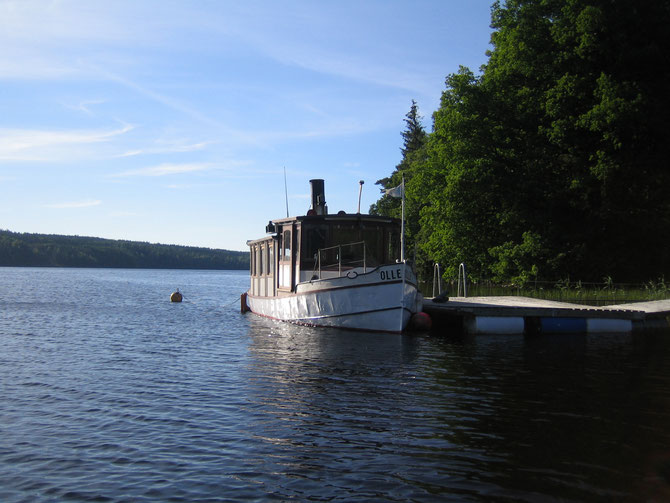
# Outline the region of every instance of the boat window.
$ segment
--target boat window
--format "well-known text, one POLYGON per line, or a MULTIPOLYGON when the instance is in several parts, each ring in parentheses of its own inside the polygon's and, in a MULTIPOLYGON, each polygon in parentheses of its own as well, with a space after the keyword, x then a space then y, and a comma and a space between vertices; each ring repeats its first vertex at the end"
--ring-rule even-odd
POLYGON ((330 246, 328 235, 329 225, 303 225, 301 256, 302 269, 307 270, 314 269, 317 263, 317 258, 318 250, 330 246))
POLYGON ((400 258, 400 236, 399 232, 392 230, 388 230, 387 247, 387 255, 386 262, 389 263, 395 262, 396 260, 400 258))
POLYGON ((256 271, 256 247, 255 245, 251 247, 250 254, 250 273, 253 277, 254 276, 256 271))
POLYGON ((291 256, 291 230, 285 230, 283 234, 283 247, 282 256, 284 260, 290 260, 291 256))
POLYGON ((304 225, 302 234, 301 255, 301 269, 306 270, 318 267, 324 268, 337 267, 357 267, 365 264, 366 267, 375 267, 382 264, 395 262, 399 255, 399 233, 396 225, 373 222, 344 222, 342 223, 304 225), (322 250, 320 257, 320 265, 317 257, 318 250, 322 250))
POLYGON ((367 267, 374 267, 386 262, 386 255, 384 251, 385 228, 375 223, 357 223, 355 224, 343 224, 333 226, 331 238, 331 246, 336 245, 345 245, 354 243, 365 242, 365 250, 360 246, 348 246, 341 249, 342 257, 340 258, 343 263, 357 264, 358 263, 362 264, 364 260, 367 267))
POLYGON ((362 241, 362 239, 359 225, 345 224, 341 224, 339 225, 334 225, 331 234, 331 246, 347 244, 362 241))
POLYGON ((364 224, 362 227, 361 237, 364 242, 365 240, 366 252, 366 261, 368 266, 377 266, 386 262, 385 259, 385 254, 383 253, 384 229, 376 225, 364 224))
POLYGON ((265 268, 264 259, 264 245, 263 247, 262 245, 258 247, 258 274, 263 276, 265 268))

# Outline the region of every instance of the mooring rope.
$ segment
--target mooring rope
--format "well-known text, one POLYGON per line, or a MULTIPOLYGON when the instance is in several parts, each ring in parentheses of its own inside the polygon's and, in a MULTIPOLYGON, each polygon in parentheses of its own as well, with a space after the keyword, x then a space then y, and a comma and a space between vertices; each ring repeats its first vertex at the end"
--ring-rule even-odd
POLYGON ((240 299, 238 298, 236 299, 235 299, 229 303, 222 306, 224 308, 228 307, 235 303, 236 302, 240 302, 240 299))
MULTIPOLYGON (((181 292, 179 293, 181 294, 183 299, 183 303, 187 303, 197 305, 199 305, 199 303, 195 301, 190 298, 188 298, 181 292)), ((219 307, 222 308, 227 308, 240 301, 239 297, 219 307)))

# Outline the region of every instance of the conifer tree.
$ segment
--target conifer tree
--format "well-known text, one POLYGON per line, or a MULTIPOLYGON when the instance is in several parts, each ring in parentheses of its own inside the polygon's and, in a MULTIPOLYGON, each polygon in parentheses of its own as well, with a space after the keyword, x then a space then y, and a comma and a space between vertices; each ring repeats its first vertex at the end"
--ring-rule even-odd
MULTIPOLYGON (((382 186, 382 191, 400 185, 404 174, 406 181, 411 175, 410 165, 416 158, 418 152, 424 147, 427 135, 421 123, 422 118, 419 114, 417 102, 413 99, 410 109, 406 115, 404 121, 406 125, 406 129, 401 134, 403 141, 403 145, 400 149, 402 154, 402 159, 390 176, 379 180, 375 184, 382 186)), ((400 202, 396 199, 383 195, 378 201, 371 206, 370 213, 374 214, 387 216, 400 217, 400 202)))

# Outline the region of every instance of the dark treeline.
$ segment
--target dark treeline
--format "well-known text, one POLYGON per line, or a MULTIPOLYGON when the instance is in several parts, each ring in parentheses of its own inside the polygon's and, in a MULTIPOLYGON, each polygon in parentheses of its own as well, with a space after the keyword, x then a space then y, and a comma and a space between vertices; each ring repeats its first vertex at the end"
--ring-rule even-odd
MULTIPOLYGON (((390 176, 378 182, 386 189, 400 184, 402 176, 406 180, 408 239, 424 272, 437 260, 446 268, 446 277, 455 277, 459 262, 465 262, 473 278, 516 283, 564 278, 597 282, 607 275, 619 282, 635 282, 658 278, 670 272, 670 91, 670 0, 509 0, 492 5, 492 48, 479 75, 464 67, 447 78, 439 109, 433 113, 432 132, 425 132, 415 102, 407 115, 401 162, 390 176)), ((399 201, 384 195, 370 210, 375 213, 399 216, 399 201)))
POLYGON ((0 231, 0 266, 41 266, 64 267, 83 267, 173 269, 247 269, 249 265, 249 253, 214 249, 95 238, 91 237, 14 233, 9 231, 0 231))

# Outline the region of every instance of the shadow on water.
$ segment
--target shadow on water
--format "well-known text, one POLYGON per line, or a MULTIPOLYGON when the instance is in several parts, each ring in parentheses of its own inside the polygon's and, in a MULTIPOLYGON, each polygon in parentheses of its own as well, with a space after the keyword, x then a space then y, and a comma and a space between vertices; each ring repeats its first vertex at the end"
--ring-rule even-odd
MULTIPOLYGON (((670 367, 668 363, 668 339, 662 335, 572 335, 534 337, 500 336, 457 337, 396 336, 303 328, 255 319, 249 328, 250 381, 254 382, 253 399, 263 415, 248 427, 267 442, 280 447, 281 454, 271 461, 272 469, 291 466, 290 476, 314 484, 328 480, 334 489, 318 492, 324 499, 345 492, 350 497, 382 497, 376 486, 385 485, 384 499, 422 499, 439 495, 456 499, 533 501, 544 498, 599 501, 664 499, 670 490, 670 367)), ((278 482, 284 496, 296 495, 278 482)))

